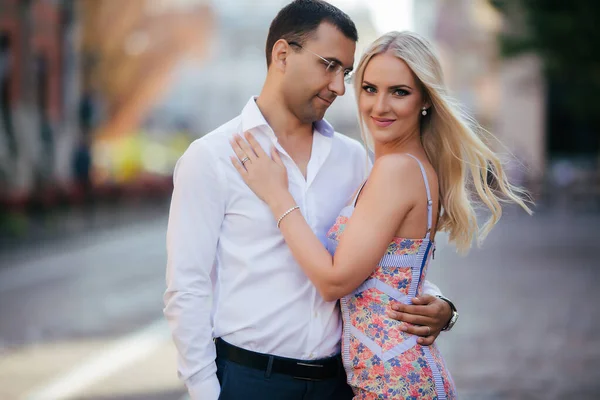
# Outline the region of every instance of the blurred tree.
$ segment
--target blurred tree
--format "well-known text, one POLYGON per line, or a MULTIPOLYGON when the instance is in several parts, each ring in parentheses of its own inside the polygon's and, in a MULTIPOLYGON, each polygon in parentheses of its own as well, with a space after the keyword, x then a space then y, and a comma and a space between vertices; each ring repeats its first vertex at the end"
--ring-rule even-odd
POLYGON ((600 103, 596 100, 600 89, 600 30, 597 25, 597 20, 600 13, 600 2, 593 0, 566 1, 562 0, 490 0, 492 4, 506 16, 507 27, 501 35, 500 42, 503 55, 507 57, 517 56, 529 52, 534 52, 540 56, 544 66, 544 71, 548 85, 547 113, 548 139, 547 143, 550 155, 597 155, 600 151, 600 103))

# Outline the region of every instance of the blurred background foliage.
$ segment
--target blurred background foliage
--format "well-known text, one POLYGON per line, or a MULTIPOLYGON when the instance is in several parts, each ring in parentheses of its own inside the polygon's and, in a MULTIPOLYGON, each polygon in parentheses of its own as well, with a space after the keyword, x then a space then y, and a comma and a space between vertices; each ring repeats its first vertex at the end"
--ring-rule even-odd
POLYGON ((505 15, 508 22, 507 26, 499 36, 503 57, 515 57, 528 53, 534 53, 542 59, 544 73, 548 84, 548 118, 549 136, 548 147, 549 151, 564 154, 588 154, 596 157, 600 149, 600 137, 597 133, 578 135, 576 132, 597 130, 600 125, 600 103, 597 98, 600 91, 600 31, 597 18, 600 14, 600 2, 593 0, 566 1, 558 0, 492 0, 491 4, 505 15))

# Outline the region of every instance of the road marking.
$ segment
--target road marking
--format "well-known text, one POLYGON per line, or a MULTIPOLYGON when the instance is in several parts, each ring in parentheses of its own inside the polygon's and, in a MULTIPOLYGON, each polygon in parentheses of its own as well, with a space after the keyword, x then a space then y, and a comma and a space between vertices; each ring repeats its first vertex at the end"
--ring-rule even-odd
POLYGON ((161 318, 139 330, 119 339, 109 347, 99 352, 54 381, 41 387, 23 398, 30 400, 64 400, 72 398, 86 388, 99 381, 132 364, 155 350, 171 337, 165 320, 161 318))

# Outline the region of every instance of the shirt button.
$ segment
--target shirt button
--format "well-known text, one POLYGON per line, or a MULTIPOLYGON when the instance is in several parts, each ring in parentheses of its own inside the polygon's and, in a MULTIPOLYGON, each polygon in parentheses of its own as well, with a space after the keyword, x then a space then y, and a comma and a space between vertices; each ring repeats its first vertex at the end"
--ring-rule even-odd
POLYGON ((310 359, 314 358, 314 354, 312 353, 310 353, 309 356, 309 358, 312 358, 310 359))
POLYGON ((314 315, 315 318, 317 318, 319 314, 318 312, 315 312, 314 315))

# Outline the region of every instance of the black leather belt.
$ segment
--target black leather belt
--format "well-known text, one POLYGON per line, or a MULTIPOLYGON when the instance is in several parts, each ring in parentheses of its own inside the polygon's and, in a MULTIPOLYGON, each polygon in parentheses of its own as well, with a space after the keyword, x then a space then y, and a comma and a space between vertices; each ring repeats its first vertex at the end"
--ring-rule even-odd
POLYGON ((230 344, 219 338, 215 339, 217 357, 225 359, 247 367, 265 371, 266 372, 270 369, 269 373, 276 373, 288 375, 297 379, 318 381, 335 378, 341 373, 342 367, 341 357, 339 355, 323 359, 315 360, 299 360, 269 355, 246 350, 230 344))

